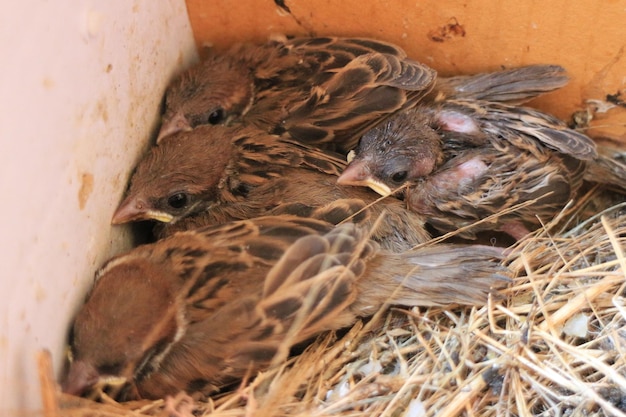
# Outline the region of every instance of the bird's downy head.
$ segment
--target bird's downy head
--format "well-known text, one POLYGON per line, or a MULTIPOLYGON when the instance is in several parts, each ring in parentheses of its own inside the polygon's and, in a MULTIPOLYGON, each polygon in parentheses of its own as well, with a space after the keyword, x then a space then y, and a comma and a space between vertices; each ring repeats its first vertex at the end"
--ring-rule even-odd
POLYGON ((172 344, 182 337, 185 329, 184 318, 179 310, 175 290, 162 267, 141 257, 121 256, 112 260, 98 272, 97 281, 86 302, 80 310, 73 324, 70 346, 72 358, 68 374, 62 384, 64 392, 80 395, 99 384, 123 386, 127 384, 132 385, 156 370, 172 344))
POLYGON ((387 121, 364 134, 357 147, 349 156, 348 165, 338 180, 339 184, 346 185, 367 186, 383 196, 392 194, 395 190, 407 183, 428 175, 436 168, 443 158, 442 151, 441 138, 437 132, 419 116, 411 111, 400 113, 387 121))
POLYGON ((254 87, 251 72, 246 63, 239 60, 230 55, 213 55, 180 75, 170 84, 165 93, 165 109, 159 134, 157 139, 157 143, 177 132, 189 130, 202 125, 227 125, 232 122, 240 120, 249 109, 254 98, 254 87))
POLYGON ((204 126, 187 132, 179 132, 152 148, 148 154, 140 161, 131 179, 131 183, 126 197, 115 212, 112 220, 112 224, 121 224, 133 221, 146 220, 154 220, 166 223, 172 223, 207 209, 219 198, 219 187, 233 153, 233 148, 229 134, 230 129, 218 126, 204 126))

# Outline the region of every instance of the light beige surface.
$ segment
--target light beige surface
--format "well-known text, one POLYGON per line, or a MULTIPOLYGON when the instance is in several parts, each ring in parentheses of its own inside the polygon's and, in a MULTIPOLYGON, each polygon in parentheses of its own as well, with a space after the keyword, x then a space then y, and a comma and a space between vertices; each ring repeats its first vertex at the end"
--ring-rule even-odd
POLYGON ((109 226, 112 212, 120 200, 130 171, 156 125, 163 88, 177 67, 196 57, 184 0, 170 0, 157 2, 117 0, 105 2, 62 0, 47 2, 31 0, 13 3, 0 17, 0 183, 2 230, 0 241, 0 416, 29 415, 26 410, 39 407, 39 389, 35 365, 35 353, 44 347, 52 352, 57 374, 63 359, 68 323, 91 285, 94 271, 104 260, 128 245, 126 228, 109 226))
MULTIPOLYGON (((245 40, 265 40, 268 35, 279 33, 308 35, 370 36, 394 42, 405 48, 409 55, 433 67, 445 75, 493 70, 502 66, 511 67, 534 63, 553 63, 565 66, 573 79, 568 86, 537 101, 532 104, 566 119, 575 111, 586 107, 588 99, 599 100, 602 106, 607 94, 622 93, 622 101, 626 98, 626 0, 610 0, 552 1, 530 0, 518 2, 490 0, 461 1, 455 0, 380 0, 374 1, 352 0, 284 0, 291 14, 279 9, 272 0, 212 0, 187 0, 190 17, 197 43, 222 49, 235 42, 245 40)), ((589 132, 594 135, 609 134, 626 143, 626 108, 620 107, 596 114, 594 125, 599 127, 589 132)))

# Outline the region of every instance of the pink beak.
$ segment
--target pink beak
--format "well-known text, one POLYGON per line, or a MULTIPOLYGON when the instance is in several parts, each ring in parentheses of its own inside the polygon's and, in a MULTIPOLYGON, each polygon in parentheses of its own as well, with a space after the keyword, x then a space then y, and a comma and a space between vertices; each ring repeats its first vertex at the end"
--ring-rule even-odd
POLYGON ((123 224, 131 221, 142 220, 147 220, 146 214, 147 210, 147 204, 143 200, 132 197, 127 197, 120 205, 115 212, 112 219, 112 224, 123 224))
POLYGON ((382 196, 387 196, 392 194, 392 190, 386 185, 372 177, 366 162, 362 160, 353 159, 339 177, 337 181, 338 185, 347 185, 368 187, 382 196))
POLYGON ((70 366, 69 372, 62 385, 63 392, 73 395, 81 395, 88 389, 94 386, 99 381, 99 375, 96 369, 91 365, 82 361, 73 361, 70 366))
POLYGON ((165 115, 156 141, 158 143, 166 137, 178 132, 183 131, 188 131, 192 130, 191 126, 183 113, 179 111, 172 117, 168 117, 168 114, 165 115))
POLYGON ((112 224, 122 224, 133 221, 148 220, 156 220, 160 222, 168 223, 174 220, 173 216, 168 213, 150 209, 147 203, 141 198, 134 196, 129 196, 122 202, 114 214, 112 220, 112 224))
POLYGON ((352 160, 337 180, 337 183, 341 185, 352 185, 363 186, 365 181, 370 178, 370 174, 364 161, 358 160, 352 160))

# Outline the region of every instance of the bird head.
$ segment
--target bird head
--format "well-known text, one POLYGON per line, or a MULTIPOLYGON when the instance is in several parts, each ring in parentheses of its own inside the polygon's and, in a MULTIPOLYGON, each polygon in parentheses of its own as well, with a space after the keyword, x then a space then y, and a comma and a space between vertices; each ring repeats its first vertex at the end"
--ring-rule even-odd
POLYGON ((165 93, 165 110, 157 140, 157 143, 177 132, 190 130, 202 125, 226 125, 233 121, 238 120, 248 111, 254 98, 254 88, 249 69, 245 63, 230 55, 212 55, 205 60, 181 74, 170 84, 165 93))
POLYGON ((171 345, 182 336, 185 328, 182 315, 179 311, 172 280, 167 278, 167 272, 160 266, 140 256, 133 259, 123 256, 112 260, 99 271, 96 283, 85 304, 79 312, 73 324, 70 344, 71 360, 69 371, 62 385, 64 392, 80 395, 99 384, 123 386, 131 386, 157 369, 160 361, 171 345))
POLYGON ((131 183, 126 197, 117 209, 112 220, 112 224, 121 224, 133 221, 146 220, 154 220, 166 223, 174 223, 180 219, 204 210, 214 203, 217 198, 219 185, 232 154, 231 139, 226 132, 228 128, 217 126, 203 126, 193 130, 179 132, 153 147, 139 163, 131 179, 131 183))
POLYGON ((420 116, 413 111, 406 111, 398 114, 382 124, 367 132, 361 139, 357 148, 348 155, 348 165, 337 181, 340 185, 366 186, 384 196, 392 194, 399 188, 406 184, 431 173, 440 162, 442 158, 442 151, 441 138, 420 116))

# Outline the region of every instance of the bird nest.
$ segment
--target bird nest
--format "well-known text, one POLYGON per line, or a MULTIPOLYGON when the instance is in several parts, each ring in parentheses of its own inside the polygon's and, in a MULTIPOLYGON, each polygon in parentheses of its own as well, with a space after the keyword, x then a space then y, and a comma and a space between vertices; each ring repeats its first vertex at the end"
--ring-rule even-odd
POLYGON ((303 351, 280 366, 247 379, 239 387, 206 401, 198 401, 184 394, 164 400, 118 403, 103 394, 96 401, 60 394, 49 369, 49 358, 42 354, 40 364, 45 417, 68 416, 293 416, 496 416, 506 415, 563 416, 626 415, 626 304, 624 300, 626 285, 626 202, 605 210, 597 209, 597 192, 590 192, 580 207, 561 217, 567 220, 546 227, 514 246, 508 262, 514 277, 502 300, 492 300, 481 308, 452 308, 388 309, 344 332, 322 335, 303 351), (585 209, 599 214, 584 216, 585 209))

